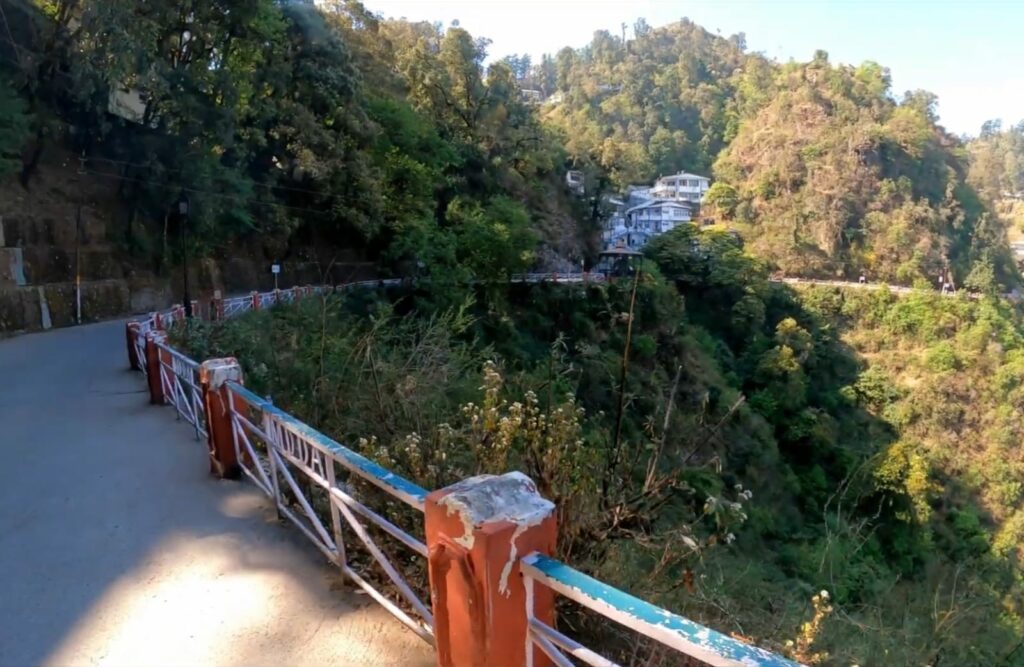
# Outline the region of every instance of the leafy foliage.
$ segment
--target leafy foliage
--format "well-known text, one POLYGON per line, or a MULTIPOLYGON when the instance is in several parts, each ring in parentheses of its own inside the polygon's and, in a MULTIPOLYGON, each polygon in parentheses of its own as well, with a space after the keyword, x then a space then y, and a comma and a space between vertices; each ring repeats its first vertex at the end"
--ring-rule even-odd
POLYGON ((25 89, 39 105, 53 102, 73 128, 77 145, 99 166, 117 165, 122 197, 136 213, 160 221, 183 193, 189 196, 196 251, 218 255, 240 239, 257 238, 277 257, 287 254, 292 242, 358 250, 402 273, 414 264, 431 273, 472 275, 480 267, 501 276, 531 261, 539 238, 562 250, 576 245, 572 213, 560 186, 561 151, 543 130, 533 109, 521 102, 519 87, 510 69, 500 62, 483 69, 487 40, 475 39, 463 29, 380 19, 356 2, 340 2, 323 11, 303 3, 217 1, 212 3, 61 0, 44 6, 49 16, 46 58, 28 66, 25 89), (108 114, 112 98, 135 112, 134 122, 108 114), (464 247, 466 242, 487 244, 502 237, 511 251, 464 247), (471 255, 480 255, 477 263, 453 264, 471 255))
POLYGON ((20 152, 28 138, 30 121, 25 104, 9 85, 0 77, 0 177, 21 167, 20 152))

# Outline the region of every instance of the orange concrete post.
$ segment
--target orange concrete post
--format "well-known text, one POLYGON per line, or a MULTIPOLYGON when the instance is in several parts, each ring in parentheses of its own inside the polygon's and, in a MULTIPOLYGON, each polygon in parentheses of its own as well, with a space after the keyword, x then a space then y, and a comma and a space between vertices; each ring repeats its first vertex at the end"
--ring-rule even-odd
POLYGON ((136 342, 140 335, 140 322, 128 322, 126 325, 126 335, 127 349, 130 368, 133 370, 140 370, 141 368, 136 342))
MULTIPOLYGON (((519 568, 519 558, 535 551, 548 555, 553 555, 556 541, 556 525, 553 504, 539 495, 533 482, 523 474, 514 472, 499 476, 484 475, 467 479, 428 495, 425 506, 425 524, 428 549, 429 575, 439 667, 522 667, 526 664, 527 626, 525 590, 519 568)), ((535 590, 535 617, 550 625, 554 624, 553 591, 539 585, 535 590)), ((539 649, 534 649, 534 665, 545 666, 551 663, 539 649)))
POLYGON ((260 294, 255 291, 251 292, 252 306, 252 310, 260 310, 261 305, 261 301, 260 294))
POLYGON ((161 352, 156 343, 166 341, 166 334, 160 331, 151 331, 146 334, 145 341, 145 350, 147 362, 147 378, 150 394, 151 404, 158 405, 164 405, 163 379, 163 370, 160 362, 161 352))
POLYGON ((205 360, 200 366, 200 384, 202 388, 204 409, 206 419, 211 472, 221 478, 233 478, 238 476, 239 468, 236 455, 230 410, 230 399, 226 383, 232 381, 242 384, 242 372, 239 363, 233 358, 205 360))
POLYGON ((224 319, 224 304, 221 290, 215 290, 211 304, 211 320, 220 321, 224 319))

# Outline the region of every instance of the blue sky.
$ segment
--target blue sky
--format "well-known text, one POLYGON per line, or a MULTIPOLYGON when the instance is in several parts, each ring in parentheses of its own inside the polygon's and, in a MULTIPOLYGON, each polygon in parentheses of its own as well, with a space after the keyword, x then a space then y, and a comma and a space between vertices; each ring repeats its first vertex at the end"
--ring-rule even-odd
POLYGON ((955 133, 976 134, 984 120, 1001 117, 1007 125, 1024 119, 1024 0, 889 0, 691 0, 683 1, 651 0, 432 0, 364 0, 367 7, 386 16, 449 23, 454 19, 475 35, 492 39, 491 57, 499 58, 510 53, 529 53, 536 58, 565 46, 579 47, 588 43, 594 30, 605 29, 619 35, 622 21, 630 25, 640 16, 656 27, 687 17, 711 31, 725 36, 744 31, 749 49, 779 60, 808 60, 816 49, 828 50, 831 61, 856 64, 871 59, 891 69, 895 93, 920 87, 939 95, 940 122, 955 133))

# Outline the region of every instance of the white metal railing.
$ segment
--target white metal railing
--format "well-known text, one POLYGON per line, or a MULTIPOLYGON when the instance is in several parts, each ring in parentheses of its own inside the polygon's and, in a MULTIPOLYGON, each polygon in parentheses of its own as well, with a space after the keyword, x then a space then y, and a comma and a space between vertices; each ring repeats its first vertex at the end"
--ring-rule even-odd
POLYGON ((146 335, 153 330, 154 323, 151 317, 137 322, 137 332, 132 341, 138 366, 144 377, 148 379, 148 361, 146 353, 146 335))
POLYGON ((179 417, 193 425, 196 439, 208 437, 202 391, 200 387, 199 364, 165 343, 158 342, 157 347, 160 352, 160 377, 165 402, 173 406, 179 417), (169 357, 170 362, 165 361, 164 354, 169 357))
MULTIPOLYGON (((537 646, 559 667, 574 667, 573 659, 597 667, 618 667, 618 665, 536 618, 534 614, 535 585, 539 584, 603 616, 681 653, 713 667, 799 667, 799 665, 780 656, 732 638, 635 597, 588 576, 554 559, 535 553, 519 560, 525 587, 529 637, 531 644, 537 646)), ((527 650, 527 667, 534 667, 534 650, 527 650)))
POLYGON ((236 383, 227 384, 236 457, 243 473, 274 501, 280 513, 299 528, 329 560, 336 564, 346 576, 425 641, 433 644, 433 617, 428 605, 417 594, 367 530, 367 523, 375 526, 426 560, 427 549, 424 543, 363 504, 352 487, 339 478, 339 474, 368 482, 422 513, 427 491, 385 469, 322 434, 236 383), (391 582, 405 605, 405 610, 353 568, 345 549, 345 533, 354 534, 391 582), (320 489, 330 515, 330 529, 324 523, 324 518, 316 512, 311 489, 320 489))
POLYGON ((597 272, 581 273, 573 273, 534 273, 516 274, 511 277, 510 282, 515 283, 534 283, 553 282, 561 284, 586 283, 593 282, 604 282, 606 277, 602 274, 597 272))
POLYGON ((251 295, 228 298, 223 301, 223 314, 225 318, 230 318, 252 310, 253 303, 251 295))

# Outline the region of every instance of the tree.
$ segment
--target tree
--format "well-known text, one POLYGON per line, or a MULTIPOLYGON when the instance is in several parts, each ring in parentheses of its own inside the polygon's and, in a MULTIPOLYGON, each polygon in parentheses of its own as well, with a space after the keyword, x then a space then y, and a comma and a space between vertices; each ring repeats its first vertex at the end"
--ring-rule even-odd
POLYGON ((15 171, 21 167, 21 151, 29 136, 30 120, 25 102, 18 96, 7 82, 0 78, 0 177, 15 171))
POLYGON ((936 123, 938 119, 937 109, 938 99, 936 95, 928 91, 919 90, 905 92, 901 104, 917 111, 926 117, 932 123, 936 123))
POLYGON ((555 58, 556 72, 556 83, 559 90, 564 91, 568 91, 570 86, 571 76, 576 56, 575 52, 570 47, 565 47, 557 53, 555 58))
POLYGON ((535 70, 533 74, 534 79, 544 95, 549 96, 555 92, 557 88, 557 68, 554 58, 548 54, 544 54, 539 65, 535 65, 535 70))
POLYGON ((969 290, 987 295, 994 295, 998 294, 999 288, 992 260, 987 256, 974 263, 970 272, 964 280, 964 286, 969 290))
POLYGON ((727 218, 734 217, 739 201, 736 189, 724 182, 717 182, 712 184, 705 196, 705 203, 719 212, 727 218))
POLYGON ((985 121, 981 126, 980 137, 984 139, 990 138, 1001 133, 1002 129, 1002 121, 999 119, 985 121))

